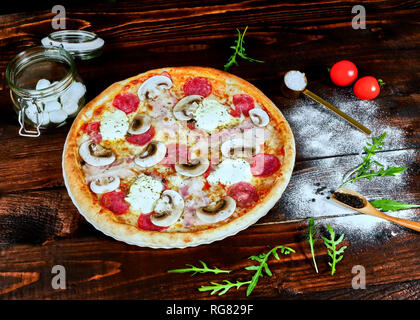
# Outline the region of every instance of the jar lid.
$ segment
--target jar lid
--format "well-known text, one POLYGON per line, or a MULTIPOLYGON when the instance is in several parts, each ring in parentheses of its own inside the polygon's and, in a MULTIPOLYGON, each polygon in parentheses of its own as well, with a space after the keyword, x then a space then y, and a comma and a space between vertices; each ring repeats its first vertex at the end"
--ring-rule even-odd
POLYGON ((42 39, 41 42, 43 46, 50 46, 61 47, 63 48, 74 56, 82 60, 87 60, 99 56, 102 52, 102 48, 104 44, 104 40, 100 38, 94 33, 88 31, 82 30, 60 30, 52 33, 48 36, 42 39))

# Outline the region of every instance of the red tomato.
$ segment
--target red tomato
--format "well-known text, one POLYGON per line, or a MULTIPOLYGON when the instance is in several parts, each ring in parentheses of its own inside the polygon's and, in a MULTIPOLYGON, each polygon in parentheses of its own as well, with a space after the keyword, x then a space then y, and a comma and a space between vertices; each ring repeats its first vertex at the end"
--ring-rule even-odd
POLYGON ((379 95, 380 91, 380 87, 378 82, 375 77, 370 76, 366 76, 357 80, 353 88, 354 94, 360 99, 366 100, 370 100, 375 98, 379 95))
POLYGON ((330 71, 330 76, 333 83, 339 86, 347 86, 354 82, 356 79, 358 75, 358 71, 356 65, 352 62, 347 60, 343 60, 338 62, 333 65, 330 71))

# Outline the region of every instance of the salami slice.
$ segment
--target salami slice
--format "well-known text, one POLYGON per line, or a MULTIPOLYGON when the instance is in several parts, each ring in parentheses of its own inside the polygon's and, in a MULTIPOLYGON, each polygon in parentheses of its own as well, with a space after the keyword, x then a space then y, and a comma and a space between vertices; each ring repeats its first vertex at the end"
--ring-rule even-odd
POLYGON ((145 145, 150 142, 153 138, 155 134, 155 130, 153 126, 151 126, 148 131, 145 132, 141 134, 133 135, 130 136, 125 139, 130 143, 137 145, 141 145, 139 146, 145 145))
POLYGON ((126 197, 126 192, 124 191, 114 191, 103 194, 100 201, 102 205, 103 206, 113 212, 114 214, 119 215, 123 214, 128 211, 129 207, 129 205, 125 202, 124 198, 126 197))
MULTIPOLYGON (((235 105, 236 109, 239 109, 245 116, 249 116, 249 111, 254 108, 255 108, 255 104, 253 98, 246 94, 238 94, 233 96, 233 104, 235 105)), ((240 111, 236 111, 237 114, 240 111)))
POLYGON ((102 139, 102 137, 100 133, 100 122, 98 121, 96 122, 92 122, 85 124, 82 128, 83 131, 89 134, 91 138, 94 143, 99 143, 102 139))
POLYGON ((123 111, 127 114, 128 114, 137 110, 140 101, 137 95, 134 94, 129 92, 125 92, 127 93, 121 93, 116 96, 115 97, 113 101, 113 106, 123 111))
POLYGON ((212 91, 212 87, 211 84, 207 78, 201 77, 196 77, 186 82, 183 87, 184 94, 187 96, 192 95, 199 95, 203 97, 206 97, 210 95, 212 91))
POLYGON ((276 156, 270 154, 260 153, 253 156, 251 166, 251 173, 255 176, 260 176, 264 177, 269 176, 276 172, 280 168, 281 164, 279 160, 276 156))
POLYGON ((153 213, 154 215, 154 212, 153 212, 149 214, 140 214, 139 218, 138 219, 138 228, 143 230, 154 231, 161 231, 166 229, 169 227, 163 227, 157 226, 152 223, 150 218, 153 213))
POLYGON ((253 186, 249 183, 245 182, 240 182, 233 185, 228 188, 228 195, 232 197, 236 202, 238 206, 243 207, 250 207, 252 206, 254 202, 258 201, 259 197, 257 192, 253 186))

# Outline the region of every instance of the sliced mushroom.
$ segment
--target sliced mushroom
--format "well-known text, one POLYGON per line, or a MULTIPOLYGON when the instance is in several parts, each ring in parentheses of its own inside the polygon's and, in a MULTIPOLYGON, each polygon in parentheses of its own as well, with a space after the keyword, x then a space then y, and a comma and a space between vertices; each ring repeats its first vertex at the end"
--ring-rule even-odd
POLYGON ((235 138, 224 142, 221 146, 221 150, 222 154, 226 157, 251 157, 256 154, 260 152, 260 146, 247 140, 239 138, 235 138))
POLYGON ((224 220, 233 214, 236 208, 236 203, 234 199, 228 196, 212 203, 205 207, 200 208, 196 211, 197 215, 201 221, 208 223, 213 223, 224 220))
POLYGON ((175 170, 180 174, 189 177, 194 177, 198 176, 202 174, 207 170, 209 166, 209 162, 208 159, 202 158, 194 158, 196 159, 192 159, 190 162, 184 163, 176 163, 175 166, 175 170))
POLYGON ((183 98, 175 105, 173 109, 173 113, 176 119, 181 120, 192 120, 194 111, 198 108, 203 99, 203 97, 199 95, 191 95, 183 98))
POLYGON ((180 194, 175 191, 171 190, 165 190, 162 194, 159 200, 158 200, 154 209, 155 213, 151 215, 151 222, 155 225, 163 227, 167 227, 175 223, 181 215, 183 211, 184 207, 184 201, 180 194))
POLYGON ((149 130, 151 125, 151 118, 147 115, 143 114, 139 114, 135 116, 130 124, 128 131, 128 133, 133 134, 141 134, 149 130))
POLYGON ((265 127, 269 122, 269 117, 268 115, 263 109, 259 108, 254 108, 249 111, 249 115, 252 121, 256 126, 261 127, 265 127))
POLYGON ((158 163, 163 160, 166 154, 167 149, 165 144, 160 142, 152 142, 147 145, 143 151, 143 152, 136 156, 135 160, 134 160, 136 164, 142 167, 150 167, 158 163))
POLYGON ((117 176, 106 176, 98 178, 90 183, 90 188, 93 192, 97 194, 101 194, 113 191, 117 189, 119 187, 120 183, 120 178, 117 176))
POLYGON ((140 99, 140 100, 151 99, 151 100, 155 99, 159 95, 162 90, 169 89, 172 87, 172 82, 170 78, 165 76, 159 75, 152 77, 148 79, 139 87, 138 91, 138 95, 140 99))
POLYGON ((79 153, 82 159, 87 163, 94 166, 105 166, 110 164, 114 162, 116 157, 114 153, 110 150, 100 145, 88 140, 82 143, 79 149, 79 153))

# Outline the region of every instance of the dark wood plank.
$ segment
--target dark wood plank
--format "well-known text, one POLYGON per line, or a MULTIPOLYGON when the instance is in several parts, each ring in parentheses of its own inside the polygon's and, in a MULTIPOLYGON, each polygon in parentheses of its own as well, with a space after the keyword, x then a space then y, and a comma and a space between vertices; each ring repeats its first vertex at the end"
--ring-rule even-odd
MULTIPOLYGON (((246 281, 251 274, 243 268, 250 264, 246 257, 267 250, 266 245, 287 245, 297 250, 295 254, 281 257, 281 261, 271 261, 270 266, 274 276, 261 279, 251 298, 305 298, 318 297, 339 298, 344 296, 356 299, 375 294, 379 286, 390 288, 381 294, 381 298, 391 298, 396 293, 391 288, 391 284, 398 284, 397 288, 401 288, 401 283, 420 280, 419 237, 414 234, 405 234, 394 239, 391 246, 387 243, 366 248, 356 247, 345 241, 349 247, 339 265, 335 276, 329 275, 328 258, 325 249, 320 243, 316 246, 318 263, 320 272, 317 276, 311 264, 309 246, 304 239, 307 224, 297 223, 288 223, 265 226, 253 226, 233 237, 209 245, 186 249, 156 250, 126 245, 108 238, 87 236, 82 238, 52 241, 43 246, 19 245, 3 249, 0 253, 0 268, 6 281, 0 281, 0 291, 2 299, 17 299, 21 298, 38 299, 104 299, 245 299, 245 289, 234 290, 223 296, 211 296, 207 293, 198 293, 197 288, 212 281, 225 279, 246 281), (214 276, 206 274, 193 277, 187 274, 168 274, 166 270, 183 267, 185 263, 195 264, 202 258, 209 264, 232 270, 232 274, 214 276), (57 264, 63 265, 66 269, 67 283, 67 290, 55 290, 51 288, 51 267, 57 264), (351 283, 353 276, 351 270, 354 265, 363 265, 366 269, 367 290, 352 290, 351 283), (400 270, 391 274, 389 270, 400 270)), ((419 299, 419 291, 411 287, 411 292, 404 297, 411 299, 419 299)))

